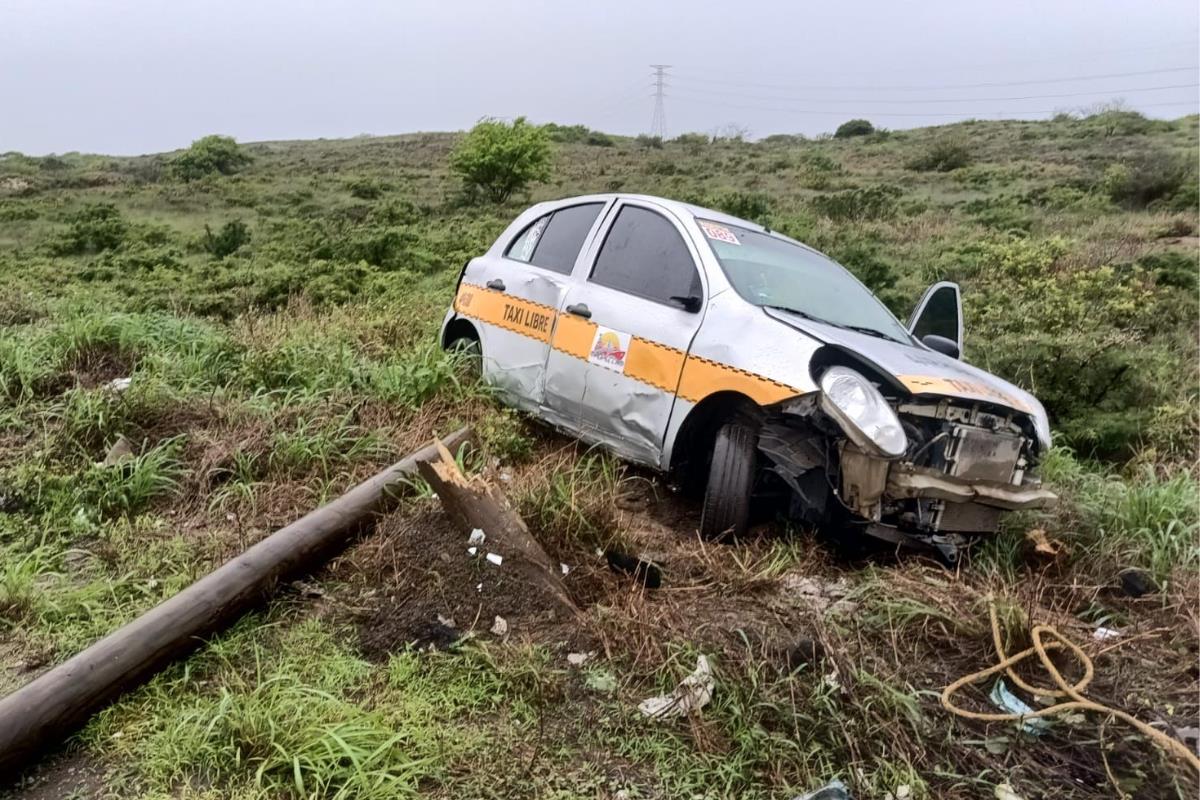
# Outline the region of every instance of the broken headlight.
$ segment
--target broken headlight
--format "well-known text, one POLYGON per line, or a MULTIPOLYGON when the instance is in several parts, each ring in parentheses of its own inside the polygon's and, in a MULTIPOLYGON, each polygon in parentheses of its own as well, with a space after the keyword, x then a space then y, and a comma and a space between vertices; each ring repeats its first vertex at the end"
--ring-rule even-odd
POLYGON ((821 376, 822 406, 826 413, 835 419, 854 443, 864 450, 888 458, 893 458, 903 455, 907 448, 907 438, 894 411, 875 387, 861 374, 845 367, 833 366, 821 376))

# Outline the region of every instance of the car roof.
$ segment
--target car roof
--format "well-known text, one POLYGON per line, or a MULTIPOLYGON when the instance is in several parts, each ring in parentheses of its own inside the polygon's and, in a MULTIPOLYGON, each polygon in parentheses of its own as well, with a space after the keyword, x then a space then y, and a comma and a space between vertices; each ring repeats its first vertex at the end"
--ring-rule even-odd
POLYGON ((602 193, 572 197, 546 202, 547 206, 559 207, 585 201, 638 200, 651 203, 672 211, 681 216, 688 217, 696 217, 734 225, 756 231, 770 233, 767 229, 760 224, 739 218, 720 211, 685 202, 657 196, 628 193, 602 193))

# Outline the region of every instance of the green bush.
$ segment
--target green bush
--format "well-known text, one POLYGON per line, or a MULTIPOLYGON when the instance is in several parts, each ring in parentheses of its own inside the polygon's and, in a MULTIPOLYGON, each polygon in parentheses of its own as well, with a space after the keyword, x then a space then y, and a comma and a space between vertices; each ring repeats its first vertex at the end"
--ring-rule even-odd
POLYGON ((870 135, 875 132, 875 128, 870 121, 863 119, 853 119, 839 125, 834 134, 834 138, 847 138, 870 135))
POLYGON ((926 171, 947 172, 967 166, 971 163, 971 153, 965 143, 954 139, 944 139, 935 142, 924 151, 910 159, 906 164, 907 168, 916 171, 926 171))
POLYGON ((736 217, 765 224, 773 207, 770 199, 766 194, 732 191, 719 196, 715 202, 716 208, 736 217))
POLYGON ((1160 201, 1169 201, 1175 194, 1190 188, 1194 196, 1197 177, 1192 161, 1164 151, 1146 151, 1139 153, 1124 161, 1111 164, 1107 167, 1100 182, 1100 188, 1112 201, 1128 208, 1146 208, 1160 201))
POLYGON ((250 241, 251 235, 247 226, 239 218, 225 223, 215 235, 209 225, 205 224, 205 233, 202 241, 202 245, 205 251, 217 258, 222 258, 233 253, 250 241))
POLYGON ((450 166, 462 179, 465 192, 470 198, 481 194, 492 202, 504 202, 516 191, 523 190, 529 183, 548 179, 550 175, 551 146, 549 134, 542 128, 531 124, 522 116, 509 123, 493 119, 486 119, 477 124, 456 146, 450 156, 450 166))
POLYGON ((887 218, 895 215, 898 205, 898 200, 904 193, 897 187, 885 184, 862 188, 858 188, 814 197, 811 202, 816 211, 834 220, 843 221, 861 221, 887 218))
POLYGON ((177 178, 186 181, 196 180, 211 174, 229 175, 236 172, 251 162, 251 157, 245 153, 233 138, 219 135, 209 135, 193 142, 190 147, 173 158, 170 162, 170 169, 177 178))
POLYGON ((604 133, 597 131, 591 131, 584 140, 584 143, 591 146, 608 147, 612 147, 615 143, 612 137, 604 133))
POLYGON ((129 231, 129 225, 123 218, 117 207, 110 203, 98 203, 85 206, 68 217, 70 228, 66 235, 52 248, 59 254, 84 254, 116 249, 122 245, 129 231))

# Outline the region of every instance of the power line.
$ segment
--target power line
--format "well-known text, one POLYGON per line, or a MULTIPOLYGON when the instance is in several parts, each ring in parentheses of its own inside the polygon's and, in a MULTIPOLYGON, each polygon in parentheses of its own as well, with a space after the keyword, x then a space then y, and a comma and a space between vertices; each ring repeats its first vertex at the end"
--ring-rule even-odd
POLYGON ((651 67, 654 71, 655 104, 650 131, 651 135, 661 139, 665 138, 666 127, 664 99, 665 80, 665 70, 669 69, 671 65, 661 64, 652 64, 651 67))
POLYGON ((831 90, 931 91, 947 89, 983 88, 1032 85, 1142 76, 1178 72, 1200 72, 1200 66, 1182 66, 1132 72, 1097 74, 1066 77, 1004 82, 991 82, 968 84, 950 84, 917 86, 909 85, 817 85, 760 83, 749 81, 732 80, 725 78, 714 78, 686 73, 673 75, 676 79, 691 80, 700 80, 710 83, 757 88, 831 90))
POLYGON ((706 94, 727 95, 741 98, 774 101, 784 101, 863 105, 917 105, 1003 101, 1017 101, 1039 99, 1055 99, 1096 95, 1111 95, 1120 93, 1154 91, 1200 87, 1200 83, 1190 83, 1143 87, 1132 87, 1113 89, 1096 89, 1080 92, 1059 93, 1013 96, 939 98, 917 99, 910 98, 898 100, 872 99, 819 98, 773 95, 760 95, 689 85, 680 87, 687 91, 702 91, 706 94))
MULTIPOLYGON (((978 119, 981 114, 1004 116, 1055 114, 1061 112, 1063 108, 1036 110, 998 110, 990 111, 978 110, 955 112, 871 112, 872 117, 928 118, 933 117, 971 119, 978 119)), ((802 115, 819 115, 844 116, 851 112, 846 110, 818 109, 738 104, 723 102, 715 102, 710 98, 699 98, 682 95, 672 95, 677 99, 687 103, 703 104, 723 108, 769 111, 802 115)), ((1197 105, 1195 100, 1139 104, 1143 108, 1197 105)))

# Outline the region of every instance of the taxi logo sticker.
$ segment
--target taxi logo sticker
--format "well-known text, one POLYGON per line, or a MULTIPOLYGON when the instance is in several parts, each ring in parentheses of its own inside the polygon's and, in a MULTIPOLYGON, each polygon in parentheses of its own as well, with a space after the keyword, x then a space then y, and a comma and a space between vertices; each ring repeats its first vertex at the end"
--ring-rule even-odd
POLYGON ((724 242, 735 245, 741 245, 733 231, 726 227, 715 223, 704 221, 700 221, 699 223, 706 236, 711 239, 724 242))
POLYGON ((598 327, 589 353, 588 362, 620 373, 624 373, 630 338, 629 334, 601 327, 598 327))

